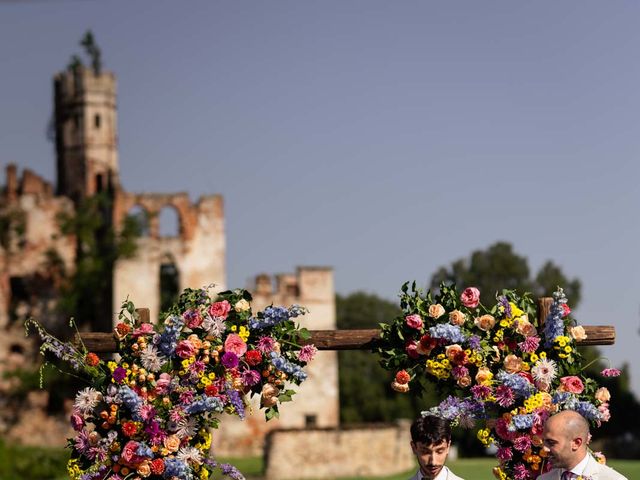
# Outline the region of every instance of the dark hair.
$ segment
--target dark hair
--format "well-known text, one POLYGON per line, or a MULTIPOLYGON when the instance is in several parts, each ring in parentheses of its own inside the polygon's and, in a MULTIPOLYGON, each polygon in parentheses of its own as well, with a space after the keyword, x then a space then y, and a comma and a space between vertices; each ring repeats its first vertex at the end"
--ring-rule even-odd
POLYGON ((432 415, 427 415, 420 417, 413 422, 410 429, 412 441, 415 443, 419 442, 428 445, 436 445, 442 442, 442 441, 449 442, 451 438, 451 428, 448 420, 432 415))

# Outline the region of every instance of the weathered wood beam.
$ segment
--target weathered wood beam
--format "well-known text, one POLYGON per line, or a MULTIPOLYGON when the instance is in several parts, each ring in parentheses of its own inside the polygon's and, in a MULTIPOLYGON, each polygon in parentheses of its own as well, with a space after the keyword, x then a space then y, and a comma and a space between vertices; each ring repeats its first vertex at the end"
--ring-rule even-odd
MULTIPOLYGON (((380 329, 362 329, 360 330, 310 330, 311 336, 308 342, 313 344, 320 350, 369 350, 374 346, 379 337, 380 329)), ((100 353, 116 352, 116 341, 111 333, 86 332, 81 334, 81 340, 89 351, 100 353)), ((615 341, 615 328, 611 326, 584 326, 587 338, 576 343, 581 346, 588 345, 613 345, 615 341)))

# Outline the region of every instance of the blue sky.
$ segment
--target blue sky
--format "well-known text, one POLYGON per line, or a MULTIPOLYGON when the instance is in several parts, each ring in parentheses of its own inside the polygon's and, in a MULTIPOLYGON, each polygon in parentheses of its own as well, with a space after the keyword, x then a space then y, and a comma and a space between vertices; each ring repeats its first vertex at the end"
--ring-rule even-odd
MULTIPOLYGON (((575 313, 583 325, 614 324, 618 335, 617 345, 601 349, 614 365, 637 360, 640 320, 639 181, 640 123, 639 3, 635 2, 519 2, 509 1, 395 2, 375 1, 275 2, 141 1, 133 2, 56 1, 0 3, 0 164, 14 162, 55 180, 54 152, 44 133, 52 110, 52 76, 66 65, 85 29, 92 28, 102 49, 105 67, 117 74, 121 181, 131 191, 188 191, 194 200, 202 194, 220 193, 225 196, 228 286, 244 286, 255 273, 292 271, 297 264, 334 266, 339 293, 363 290, 394 300, 404 280, 426 281, 438 267, 502 239, 512 243, 517 252, 528 257, 533 271, 549 258, 583 283, 583 301, 575 313)), ((640 367, 632 368, 634 390, 640 393, 640 367)))

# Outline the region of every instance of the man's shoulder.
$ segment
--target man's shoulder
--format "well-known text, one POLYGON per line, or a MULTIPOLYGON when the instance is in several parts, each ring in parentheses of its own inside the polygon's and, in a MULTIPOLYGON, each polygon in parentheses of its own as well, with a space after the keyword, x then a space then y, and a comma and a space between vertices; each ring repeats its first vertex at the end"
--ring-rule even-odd
POLYGON ((449 469, 449 474, 451 474, 447 477, 448 479, 449 480, 464 480, 463 478, 458 476, 453 472, 449 469))
POLYGON ((627 478, 612 468, 606 465, 601 464, 597 464, 597 470, 600 475, 604 475, 604 480, 628 480, 627 478))
POLYGON ((543 474, 539 475, 536 480, 554 480, 559 478, 559 476, 557 472, 557 469, 553 469, 543 474))

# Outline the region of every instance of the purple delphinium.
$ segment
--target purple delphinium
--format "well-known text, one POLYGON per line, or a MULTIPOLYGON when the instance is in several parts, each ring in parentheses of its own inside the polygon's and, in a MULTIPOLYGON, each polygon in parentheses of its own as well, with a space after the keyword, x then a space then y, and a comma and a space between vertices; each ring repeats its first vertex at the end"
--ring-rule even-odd
POLYGON ((238 415, 243 420, 245 416, 245 410, 243 401, 238 391, 232 388, 227 388, 226 393, 228 395, 229 401, 235 408, 238 415))
POLYGON ((505 317, 510 318, 511 318, 512 314, 512 309, 507 297, 503 295, 499 297, 498 301, 498 305, 503 306, 504 310, 505 317))
POLYGON ((468 337, 467 341, 467 345, 473 350, 479 350, 481 346, 481 340, 479 336, 477 335, 472 335, 468 337))
POLYGON ((237 468, 230 464, 220 464, 219 466, 221 470, 222 474, 229 476, 233 480, 245 480, 244 476, 237 468))
POLYGON ((465 334, 461 331, 460 327, 456 325, 452 325, 447 323, 448 324, 438 324, 430 328, 429 329, 429 333, 432 338, 441 339, 451 343, 463 343, 466 339, 465 334))

